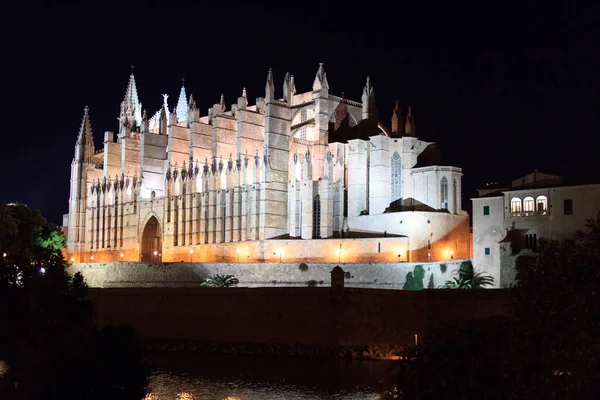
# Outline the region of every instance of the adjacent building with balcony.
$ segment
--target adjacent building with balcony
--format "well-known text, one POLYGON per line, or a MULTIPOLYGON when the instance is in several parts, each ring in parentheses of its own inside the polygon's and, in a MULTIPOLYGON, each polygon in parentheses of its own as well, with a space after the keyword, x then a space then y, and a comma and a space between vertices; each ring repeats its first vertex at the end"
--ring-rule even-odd
POLYGON ((514 282, 516 274, 515 266, 519 257, 523 255, 530 255, 536 252, 540 239, 571 240, 574 232, 584 228, 587 220, 595 217, 600 209, 600 184, 574 184, 567 182, 560 176, 541 173, 537 171, 515 180, 509 185, 489 184, 483 189, 479 190, 479 197, 472 199, 473 207, 473 261, 475 268, 492 274, 496 287, 508 287, 514 282))

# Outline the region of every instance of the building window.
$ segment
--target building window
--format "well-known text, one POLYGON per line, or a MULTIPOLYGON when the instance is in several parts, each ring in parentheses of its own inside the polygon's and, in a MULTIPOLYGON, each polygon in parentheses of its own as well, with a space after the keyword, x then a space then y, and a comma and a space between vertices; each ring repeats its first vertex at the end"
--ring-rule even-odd
POLYGON ((525 237, 525 247, 535 252, 537 249, 537 235, 535 234, 526 234, 525 237))
POLYGON ((490 248, 487 248, 486 246, 485 251, 485 255, 490 255, 490 248))
POLYGON ((446 178, 444 176, 441 181, 441 209, 448 209, 448 182, 446 178))
POLYGON ((564 211, 564 215, 572 215, 573 213, 573 203, 572 199, 564 199, 563 201, 564 211))
POLYGON ((490 213, 490 209, 489 205, 487 205, 483 207, 483 215, 489 215, 490 213))
POLYGON ((320 220, 321 216, 320 201, 320 196, 316 195, 313 201, 313 228, 312 237, 313 239, 318 238, 320 238, 320 220))
POLYGON ((538 196, 536 199, 536 208, 538 215, 546 215, 548 211, 547 197, 542 195, 543 196, 538 196))
POLYGON ((535 213, 534 205, 534 201, 533 197, 526 197, 523 202, 525 215, 527 216, 532 215, 535 213))
MULTIPOLYGON (((307 130, 306 126, 302 126, 300 129, 300 139, 305 140, 307 139, 307 130)), ((303 123, 307 121, 307 111, 306 109, 302 109, 300 113, 300 123, 303 123)))
POLYGON ((511 214, 514 216, 520 216, 522 211, 522 204, 521 199, 517 197, 513 197, 511 200, 511 214))
POLYGON ((392 157, 391 162, 391 203, 401 198, 402 193, 401 192, 401 158, 399 153, 395 152, 392 157))
POLYGON ((459 195, 460 195, 458 188, 458 182, 455 178, 454 182, 454 186, 455 204, 454 209, 455 207, 455 214, 459 214, 460 212, 460 199, 459 195))

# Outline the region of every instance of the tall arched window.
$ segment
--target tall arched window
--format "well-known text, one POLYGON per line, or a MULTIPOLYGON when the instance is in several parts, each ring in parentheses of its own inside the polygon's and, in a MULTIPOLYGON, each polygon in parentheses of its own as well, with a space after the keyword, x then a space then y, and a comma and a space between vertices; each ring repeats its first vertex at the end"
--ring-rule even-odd
POLYGON ((314 197, 313 204, 313 225, 312 223, 313 230, 312 235, 313 239, 316 238, 320 238, 320 222, 321 214, 320 201, 320 197, 321 196, 317 195, 314 197))
POLYGON ((401 198, 402 196, 401 184, 402 180, 401 174, 402 170, 401 163, 401 158, 398 152, 395 152, 392 157, 391 162, 391 203, 401 198))
POLYGON ((458 182, 455 178, 454 180, 454 185, 455 205, 455 214, 459 214, 460 212, 460 195, 458 187, 458 182))
POLYGON ((444 176, 441 181, 441 208, 444 209, 448 209, 448 182, 447 180, 444 176))
MULTIPOLYGON (((299 134, 300 139, 305 140, 307 139, 307 134, 306 136, 307 130, 306 126, 304 126, 300 128, 300 136, 299 134)), ((303 123, 307 121, 307 111, 306 109, 302 109, 300 113, 300 122, 303 123)))
POLYGON ((548 210, 547 197, 542 195, 536 198, 536 210, 539 215, 546 215, 548 210))
POLYGON ((526 217, 527 215, 531 215, 534 213, 535 209, 534 201, 533 197, 526 197, 523 201, 524 210, 526 217))
POLYGON ((517 197, 513 197, 511 200, 511 214, 514 216, 518 216, 521 214, 522 210, 522 204, 521 199, 517 197))

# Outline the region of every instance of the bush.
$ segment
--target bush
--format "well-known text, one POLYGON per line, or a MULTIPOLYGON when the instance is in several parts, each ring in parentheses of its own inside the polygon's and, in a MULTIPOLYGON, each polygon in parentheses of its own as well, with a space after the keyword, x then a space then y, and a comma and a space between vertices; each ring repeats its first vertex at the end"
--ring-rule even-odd
POLYGON ((441 263, 440 266, 440 270, 443 274, 444 273, 447 271, 447 264, 443 263, 441 263))
POLYGON ((352 277, 351 273, 349 271, 345 271, 347 272, 344 272, 344 278, 347 279, 351 279, 352 277))
POLYGON ((310 280, 307 282, 307 286, 310 287, 316 287, 317 285, 317 281, 315 280, 310 280))
POLYGON ((299 270, 303 272, 306 272, 308 269, 308 265, 306 263, 303 263, 299 264, 299 270))

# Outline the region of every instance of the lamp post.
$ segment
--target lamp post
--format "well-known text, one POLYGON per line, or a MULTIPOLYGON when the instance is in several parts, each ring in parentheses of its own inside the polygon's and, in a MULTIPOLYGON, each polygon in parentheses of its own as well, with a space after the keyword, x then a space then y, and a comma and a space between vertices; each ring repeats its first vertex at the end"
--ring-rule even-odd
POLYGON ((153 261, 156 262, 156 257, 158 254, 159 253, 155 250, 153 253, 154 257, 153 261))
POLYGON ((279 248, 280 262, 281 263, 282 261, 282 255, 284 251, 282 248, 280 250, 279 248))
POLYGON ((190 249, 189 254, 190 252, 190 262, 193 262, 193 249, 190 249))
POLYGON ((236 250, 238 263, 240 262, 240 250, 238 247, 236 250))
POLYGON ((451 259, 453 259, 454 255, 454 250, 451 250, 450 253, 451 259))
POLYGON ((121 262, 123 262, 124 254, 125 253, 120 253, 120 258, 121 262))
POLYGON ((93 261, 94 260, 94 256, 92 256, 94 255, 90 256, 90 260, 93 261))
POLYGON ((342 243, 339 244, 338 253, 338 264, 342 263, 341 262, 342 245, 342 243))

